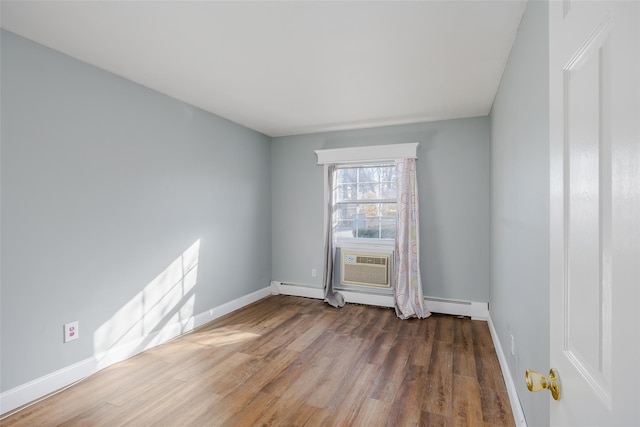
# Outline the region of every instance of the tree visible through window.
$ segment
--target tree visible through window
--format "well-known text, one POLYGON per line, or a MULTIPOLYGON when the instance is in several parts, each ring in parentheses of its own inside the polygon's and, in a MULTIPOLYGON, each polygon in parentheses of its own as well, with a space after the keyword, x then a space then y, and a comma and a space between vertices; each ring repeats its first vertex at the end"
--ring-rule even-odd
POLYGON ((397 195, 395 165, 391 163, 351 166, 338 166, 334 196, 335 220, 334 227, 336 238, 361 238, 394 239, 396 227, 396 199, 397 195))

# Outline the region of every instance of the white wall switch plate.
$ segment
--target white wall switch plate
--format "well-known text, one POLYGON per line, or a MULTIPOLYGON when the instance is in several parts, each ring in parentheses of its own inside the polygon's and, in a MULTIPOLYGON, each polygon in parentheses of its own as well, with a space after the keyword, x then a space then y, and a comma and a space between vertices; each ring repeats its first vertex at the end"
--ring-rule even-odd
POLYGON ((77 321, 73 321, 75 322, 71 322, 64 325, 64 343, 75 340, 79 338, 79 322, 77 321))

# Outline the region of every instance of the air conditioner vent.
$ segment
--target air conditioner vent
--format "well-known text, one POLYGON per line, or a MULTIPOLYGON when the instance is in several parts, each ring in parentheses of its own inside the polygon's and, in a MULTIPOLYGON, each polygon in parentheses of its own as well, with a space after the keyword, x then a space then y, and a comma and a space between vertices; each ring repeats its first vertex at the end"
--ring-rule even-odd
POLYGON ((358 264, 370 264, 383 265, 387 265, 387 258, 383 257, 358 256, 356 262, 358 264))
POLYGON ((341 264, 341 283, 346 284, 365 286, 370 286, 380 288, 390 288, 389 266, 390 262, 390 254, 370 254, 347 252, 343 252, 341 264))

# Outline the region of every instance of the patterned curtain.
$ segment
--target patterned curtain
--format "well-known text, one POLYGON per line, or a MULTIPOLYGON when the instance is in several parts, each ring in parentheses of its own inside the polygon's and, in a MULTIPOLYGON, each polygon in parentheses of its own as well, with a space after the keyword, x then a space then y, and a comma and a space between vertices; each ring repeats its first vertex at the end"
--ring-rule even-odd
POLYGON ((334 261, 335 259, 335 242, 333 230, 334 218, 334 184, 336 180, 336 171, 335 165, 328 165, 327 180, 328 178, 327 187, 330 192, 328 199, 328 203, 326 207, 327 211, 327 218, 325 242, 325 264, 324 268, 323 281, 325 301, 330 305, 334 307, 343 307, 345 303, 343 295, 333 290, 334 261))
POLYGON ((425 306, 423 297, 419 263, 419 235, 418 196, 416 174, 416 159, 404 159, 395 161, 398 193, 397 198, 397 219, 395 263, 396 267, 395 289, 396 313, 400 318, 405 319, 413 317, 426 318, 431 314, 425 306))

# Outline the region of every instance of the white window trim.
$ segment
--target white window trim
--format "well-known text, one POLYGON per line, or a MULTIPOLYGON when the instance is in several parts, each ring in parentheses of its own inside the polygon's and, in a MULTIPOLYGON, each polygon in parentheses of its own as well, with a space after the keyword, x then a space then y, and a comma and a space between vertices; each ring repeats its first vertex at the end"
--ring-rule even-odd
POLYGON ((414 143, 368 146, 318 150, 315 151, 318 157, 317 164, 341 164, 352 163, 375 162, 389 161, 408 158, 417 158, 417 150, 420 143, 414 142, 414 143))

